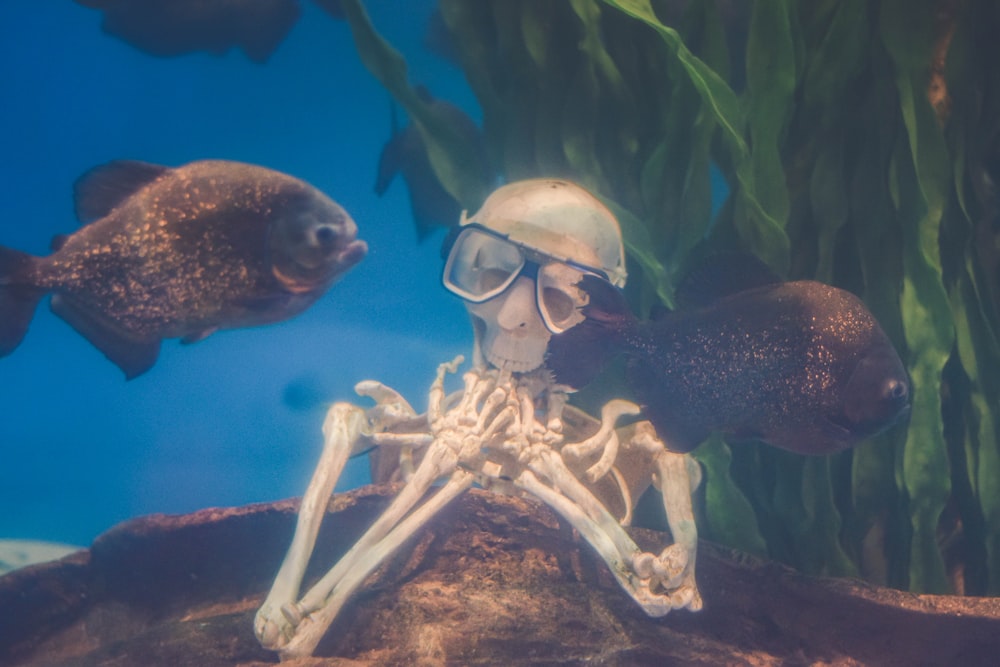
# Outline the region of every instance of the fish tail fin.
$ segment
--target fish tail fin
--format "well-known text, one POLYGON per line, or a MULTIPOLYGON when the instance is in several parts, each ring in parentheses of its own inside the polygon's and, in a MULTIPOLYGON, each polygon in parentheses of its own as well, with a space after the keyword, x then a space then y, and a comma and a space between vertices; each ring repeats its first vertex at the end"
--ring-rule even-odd
POLYGON ((557 381, 579 389, 593 381, 614 357, 626 335, 634 326, 635 320, 621 292, 605 280, 592 276, 584 276, 577 286, 588 295, 588 304, 581 310, 587 319, 562 333, 553 336, 547 350, 546 365, 557 381))
POLYGON ((615 355, 617 349, 612 343, 612 336, 599 324, 590 320, 585 320, 566 331, 552 336, 547 347, 545 365, 552 373, 557 382, 579 389, 589 384, 596 378, 615 355))
POLYGON ((602 328, 611 333, 620 334, 625 333, 635 325, 636 319, 629 307, 623 293, 605 280, 589 275, 583 277, 578 285, 588 296, 588 303, 582 309, 583 314, 591 321, 599 324, 602 328))
POLYGON ((25 280, 34 260, 32 256, 25 253, 0 246, 0 357, 10 354, 20 343, 26 333, 35 310, 45 291, 33 286, 25 280))

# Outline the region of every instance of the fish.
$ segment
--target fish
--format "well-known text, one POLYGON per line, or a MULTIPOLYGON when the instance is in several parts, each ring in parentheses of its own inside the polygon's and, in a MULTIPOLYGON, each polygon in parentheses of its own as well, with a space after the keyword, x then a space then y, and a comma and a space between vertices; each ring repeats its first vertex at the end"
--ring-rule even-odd
MULTIPOLYGON (((412 214, 416 224, 418 240, 426 239, 435 228, 449 228, 458 224, 463 206, 441 185, 432 167, 425 142, 418 128, 412 123, 400 129, 395 107, 391 107, 391 136, 383 147, 379 158, 374 191, 379 198, 385 194, 397 174, 401 174, 407 188, 412 214)), ((476 167, 484 182, 488 182, 490 171, 482 134, 473 120, 457 106, 432 97, 426 87, 417 85, 415 90, 424 102, 433 106, 435 113, 448 119, 452 126, 475 149, 475 153, 482 158, 476 167)))
POLYGON ((910 412, 910 379, 894 346, 864 303, 850 292, 811 280, 784 282, 758 261, 744 262, 750 271, 728 271, 742 262, 729 258, 706 265, 678 287, 678 301, 690 307, 673 310, 654 320, 641 321, 632 314, 621 291, 595 276, 585 276, 578 285, 589 301, 582 309, 585 321, 552 339, 546 364, 558 381, 577 387, 587 384, 612 356, 622 351, 626 359, 625 380, 648 419, 671 451, 690 452, 715 431, 734 441, 757 440, 795 453, 821 455, 843 450, 885 430, 910 412), (690 286, 708 276, 724 276, 698 294, 690 286))
POLYGON ((330 16, 335 19, 340 20, 346 20, 346 15, 341 5, 340 0, 314 0, 314 3, 318 6, 330 16))
POLYGON ((233 47, 239 47, 254 63, 265 63, 285 38, 299 18, 301 11, 298 0, 75 0, 79 5, 102 11, 102 31, 147 54, 158 57, 170 57, 202 51, 222 56, 233 47))
POLYGON ((132 380, 155 365, 162 339, 179 338, 186 344, 201 340, 218 330, 261 325, 283 321, 307 309, 343 275, 365 257, 368 245, 357 238, 358 228, 351 216, 338 204, 306 182, 272 169, 233 161, 203 160, 172 168, 139 161, 117 160, 85 172, 74 186, 75 213, 84 226, 76 232, 55 238, 49 256, 37 257, 0 245, 0 357, 11 354, 25 336, 39 300, 51 292, 51 310, 99 349, 132 380))
POLYGON ((451 64, 461 67, 460 53, 456 40, 446 22, 439 6, 435 6, 428 19, 422 41, 424 49, 451 64))

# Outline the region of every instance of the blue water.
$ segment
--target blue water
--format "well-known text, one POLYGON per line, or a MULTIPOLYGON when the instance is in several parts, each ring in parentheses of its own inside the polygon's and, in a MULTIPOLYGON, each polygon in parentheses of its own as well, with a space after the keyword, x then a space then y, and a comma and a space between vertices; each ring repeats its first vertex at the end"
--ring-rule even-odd
MULTIPOLYGON (((324 401, 355 400, 352 388, 361 379, 378 379, 400 390, 421 410, 437 363, 470 350, 472 337, 463 305, 439 285, 441 233, 418 245, 405 190, 398 181, 381 200, 372 193, 378 154, 389 133, 389 96, 357 60, 348 28, 305 1, 301 20, 265 66, 251 63, 237 50, 220 57, 198 54, 167 59, 152 58, 100 32, 100 14, 69 1, 5 0, 0 5, 0 129, 0 244, 45 255, 52 236, 76 230, 71 194, 73 181, 89 168, 112 159, 127 158, 174 166, 203 158, 241 160, 284 171, 312 183, 342 204, 355 218, 370 249, 368 257, 304 315, 271 327, 222 332, 190 347, 166 340, 155 368, 129 383, 118 369, 42 304, 21 347, 0 362, 0 538, 38 539, 85 544, 118 521, 152 512, 182 513, 206 507, 275 500, 302 494, 319 453, 324 401)), ((411 80, 478 115, 460 71, 426 50, 422 40, 432 1, 369 0, 366 4, 376 28, 409 59, 411 80)), ((367 462, 354 460, 342 478, 340 489, 367 482, 367 462)))

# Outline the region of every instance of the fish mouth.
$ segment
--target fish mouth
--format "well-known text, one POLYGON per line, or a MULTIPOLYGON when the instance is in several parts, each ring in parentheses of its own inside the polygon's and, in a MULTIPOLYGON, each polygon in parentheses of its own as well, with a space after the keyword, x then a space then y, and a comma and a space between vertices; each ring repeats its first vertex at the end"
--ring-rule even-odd
POLYGON ((289 267, 292 271, 284 270, 277 264, 272 265, 271 269, 273 274, 285 289, 292 293, 299 294, 311 292, 321 285, 327 285, 331 284, 356 265, 366 256, 368 249, 367 242, 355 239, 339 246, 336 252, 328 256, 328 260, 313 267, 307 266, 301 263, 296 266, 289 267))
POLYGON ((318 225, 308 234, 308 246, 313 251, 303 253, 297 259, 297 263, 307 268, 312 269, 332 263, 337 266, 343 265, 354 266, 367 252, 367 244, 357 238, 358 234, 358 227, 349 217, 333 223, 326 223, 318 225))
POLYGON ((358 263, 366 256, 368 249, 367 243, 362 240, 358 239, 358 228, 356 224, 350 217, 345 215, 337 224, 324 225, 319 227, 315 232, 316 243, 322 248, 328 248, 328 253, 326 263, 331 261, 337 272, 344 272, 358 263))
POLYGON ((367 242, 357 239, 353 233, 347 243, 342 245, 334 256, 334 260, 341 271, 351 268, 362 260, 367 255, 368 249, 367 242))

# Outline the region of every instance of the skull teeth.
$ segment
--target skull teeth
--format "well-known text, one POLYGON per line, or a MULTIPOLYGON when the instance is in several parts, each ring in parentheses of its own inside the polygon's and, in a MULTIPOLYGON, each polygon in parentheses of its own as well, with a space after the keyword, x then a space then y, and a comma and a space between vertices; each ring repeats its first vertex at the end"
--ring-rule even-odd
POLYGON ((502 335, 488 335, 484 343, 484 355, 489 363, 498 368, 520 373, 528 372, 534 370, 543 364, 548 341, 544 339, 530 338, 518 338, 508 334, 502 335))

